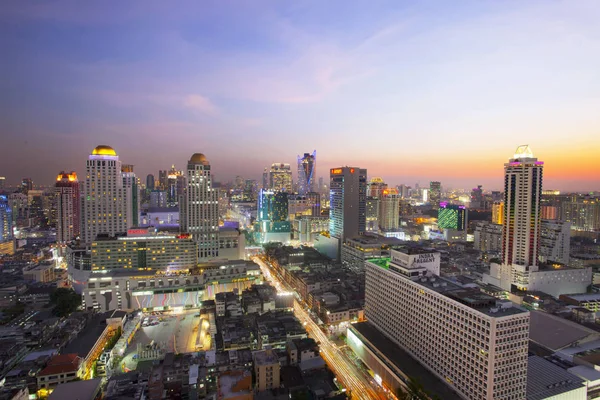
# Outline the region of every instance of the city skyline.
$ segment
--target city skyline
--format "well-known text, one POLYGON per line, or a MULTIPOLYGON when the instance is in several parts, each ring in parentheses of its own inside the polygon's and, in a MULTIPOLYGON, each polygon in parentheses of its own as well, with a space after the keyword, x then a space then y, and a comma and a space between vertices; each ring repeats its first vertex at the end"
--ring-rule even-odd
POLYGON ((131 3, 127 5, 87 4, 76 7, 66 1, 49 4, 10 5, 0 10, 2 45, 6 59, 12 60, 3 69, 0 99, 0 129, 6 150, 0 160, 0 173, 12 185, 25 176, 49 186, 60 170, 74 170, 81 175, 86 155, 98 144, 111 145, 142 177, 174 164, 182 170, 191 152, 204 152, 219 172, 215 179, 226 182, 237 175, 259 180, 262 169, 274 162, 294 163, 299 152, 317 148, 320 172, 342 165, 360 165, 391 184, 441 181, 444 187, 469 188, 481 183, 486 190, 502 188, 502 173, 496 168, 518 145, 527 144, 546 161, 545 187, 566 191, 591 191, 600 189, 598 146, 597 93, 600 86, 597 76, 600 8, 593 2, 462 2, 451 7, 442 1, 418 5, 405 2, 382 2, 377 4, 317 3, 241 3, 232 8, 220 3, 190 3, 176 9, 162 2, 131 3))

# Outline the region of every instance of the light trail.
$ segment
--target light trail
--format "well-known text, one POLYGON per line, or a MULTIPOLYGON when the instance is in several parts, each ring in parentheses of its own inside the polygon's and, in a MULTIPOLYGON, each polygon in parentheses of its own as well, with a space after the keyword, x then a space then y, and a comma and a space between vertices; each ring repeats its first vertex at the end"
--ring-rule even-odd
MULTIPOLYGON (((346 356, 329 338, 313 320, 299 302, 295 298, 294 303, 294 315, 302 322, 310 336, 319 343, 322 357, 341 383, 349 390, 352 399, 388 399, 382 389, 375 383, 346 356)), ((278 277, 276 272, 271 270, 263 260, 258 257, 252 259, 260 266, 264 276, 275 286, 278 292, 287 292, 294 291, 283 280, 278 277)))

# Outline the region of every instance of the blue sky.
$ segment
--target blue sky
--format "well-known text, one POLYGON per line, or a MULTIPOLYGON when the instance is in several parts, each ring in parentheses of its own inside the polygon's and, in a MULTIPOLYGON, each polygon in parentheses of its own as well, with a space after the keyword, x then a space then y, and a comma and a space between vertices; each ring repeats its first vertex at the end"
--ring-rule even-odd
POLYGON ((99 143, 114 146, 124 162, 135 164, 141 177, 174 164, 181 169, 192 152, 204 152, 208 157, 219 180, 227 180, 237 175, 258 179, 263 167, 275 162, 295 163, 296 155, 318 149, 318 176, 327 176, 327 168, 342 165, 367 167, 370 176, 382 176, 391 184, 440 181, 446 186, 500 188, 503 164, 518 145, 527 143, 546 164, 545 186, 567 190, 599 190, 600 112, 600 3, 593 1, 391 1, 385 2, 181 1, 83 2, 68 1, 40 2, 12 2, 0 10, 0 126, 2 144, 0 171, 12 183, 27 175, 42 183, 49 183, 62 168, 82 172, 87 154, 99 143))

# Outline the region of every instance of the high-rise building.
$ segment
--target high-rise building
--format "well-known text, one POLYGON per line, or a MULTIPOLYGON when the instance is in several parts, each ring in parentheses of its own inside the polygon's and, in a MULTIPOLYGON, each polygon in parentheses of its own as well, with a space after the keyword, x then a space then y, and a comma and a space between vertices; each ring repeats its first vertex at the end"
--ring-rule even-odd
POLYGON ((80 210, 81 204, 79 184, 77 174, 73 171, 69 173, 62 171, 57 177, 55 186, 56 218, 57 243, 64 244, 80 235, 80 231, 81 215, 80 210))
POLYGON ((600 230, 600 199, 588 196, 581 196, 573 195, 569 200, 561 202, 561 219, 571 223, 571 229, 575 231, 596 231, 600 230))
POLYGON ((13 225, 15 225, 18 220, 25 220, 29 218, 29 199, 27 194, 16 192, 8 195, 9 202, 12 213, 13 225))
POLYGON ((126 220, 129 221, 129 226, 139 226, 139 221, 140 207, 139 188, 137 178, 134 172, 134 166, 129 164, 122 164, 122 170, 123 186, 126 192, 127 202, 128 200, 126 220))
POLYGON ((193 239, 198 243, 199 258, 201 261, 218 257, 219 241, 219 230, 218 191, 212 185, 212 173, 210 164, 204 154, 194 153, 188 162, 186 171, 187 185, 185 193, 182 197, 183 203, 180 208, 181 231, 192 234, 193 239))
POLYGON ((402 184, 398 186, 398 188, 399 194, 402 199, 405 199, 409 197, 410 191, 410 186, 409 186, 402 184))
POLYGON ((166 208, 167 206, 167 193, 164 191, 158 190, 154 190, 150 192, 149 203, 150 208, 166 208))
POLYGON ((373 177, 368 184, 367 192, 367 196, 370 197, 374 197, 381 198, 383 194, 384 190, 388 189, 388 185, 384 182, 382 178, 378 177, 373 177))
POLYGON ((5 189, 6 185, 5 187, 6 183, 5 185, 6 178, 2 176, 0 176, 0 190, 1 190, 5 189))
MULTIPOLYGON (((433 181, 431 182, 430 183, 429 192, 427 197, 429 202, 433 207, 434 209, 438 209, 439 208, 439 204, 441 200, 441 183, 437 181, 433 181)), ((424 200, 426 199, 424 196, 424 200)))
POLYGON ((23 178, 21 184, 21 192, 25 194, 28 194, 30 190, 33 190, 33 180, 30 178, 23 178))
POLYGON ((95 148, 89 156, 86 165, 86 178, 82 193, 83 194, 81 211, 82 215, 82 236, 84 243, 89 244, 101 233, 113 236, 118 233, 126 232, 128 228, 132 226, 132 222, 128 217, 131 213, 131 201, 128 197, 128 192, 124 186, 124 182, 121 170, 121 161, 113 148, 105 145, 100 145, 95 148))
POLYGON ((367 170, 356 167, 342 167, 330 169, 330 235, 340 240, 340 247, 345 238, 350 238, 364 234, 366 227, 366 214, 367 170))
POLYGON ((166 191, 168 186, 168 172, 165 170, 159 170, 159 181, 158 179, 159 185, 159 189, 166 191))
POLYGON ((179 172, 173 164, 167 175, 167 185, 166 189, 167 197, 167 204, 169 207, 173 207, 177 205, 179 200, 180 187, 178 191, 178 186, 181 186, 181 181, 180 177, 183 175, 180 170, 179 172))
POLYGON ((274 191, 284 191, 289 193, 293 192, 293 188, 292 175, 290 164, 284 163, 274 163, 271 167, 269 173, 269 179, 270 189, 274 191))
POLYGON ((467 227, 467 211, 464 205, 451 205, 446 202, 441 202, 438 211, 438 227, 445 229, 449 229, 459 231, 465 231, 467 227))
POLYGON ((540 200, 542 187, 543 163, 535 158, 529 146, 519 146, 513 157, 505 166, 504 218, 503 247, 502 262, 506 265, 518 265, 526 267, 537 265, 538 259, 541 217, 540 212, 540 200))
POLYGON ((502 225, 488 222, 486 221, 481 221, 476 224, 474 235, 474 249, 487 253, 494 252, 500 253, 502 248, 502 225))
POLYGON ((298 156, 298 194, 304 195, 310 192, 317 192, 316 175, 316 150, 314 150, 312 154, 305 152, 303 156, 298 156))
POLYGON ((482 185, 478 185, 477 187, 472 189, 471 193, 470 208, 475 209, 481 209, 485 208, 485 204, 483 192, 482 187, 482 185))
POLYGON ((150 191, 154 190, 155 184, 155 179, 154 175, 150 174, 148 174, 146 178, 146 190, 150 191))
POLYGON ((495 201, 492 206, 492 223, 494 224, 498 224, 503 225, 504 221, 504 202, 502 201, 495 201))
POLYGON ((556 262, 568 265, 570 258, 570 228, 571 226, 569 222, 562 221, 546 220, 542 219, 541 224, 541 232, 539 258, 543 262, 556 262))
POLYGON ((386 188, 381 191, 379 205, 379 219, 378 217, 379 228, 384 231, 397 231, 399 227, 399 222, 400 210, 399 212, 400 197, 397 190, 393 188, 386 188))
POLYGON ((269 190, 261 190, 259 196, 258 202, 257 219, 260 221, 280 222, 288 220, 289 211, 288 194, 285 192, 276 192, 269 190))
POLYGON ((270 189, 269 176, 269 172, 268 168, 264 168, 263 174, 262 177, 262 189, 266 190, 270 189))
MULTIPOLYGON (((436 275, 433 271, 437 254, 437 265, 439 269, 439 253, 423 254, 391 250, 391 257, 366 261, 365 312, 368 322, 455 390, 461 398, 476 400, 489 399, 525 399, 527 389, 527 366, 529 335, 529 312, 514 305, 510 301, 500 300, 471 287, 464 287, 436 275), (432 343, 443 344, 432 347, 432 343)), ((352 328, 347 338, 350 345, 359 340, 352 328)), ((387 358, 394 355, 387 353, 387 358)))
POLYGON ((366 232, 379 232, 379 215, 380 199, 376 197, 367 197, 366 202, 366 232))
POLYGON ((11 208, 9 200, 6 195, 0 195, 0 242, 12 239, 13 235, 13 221, 11 208))

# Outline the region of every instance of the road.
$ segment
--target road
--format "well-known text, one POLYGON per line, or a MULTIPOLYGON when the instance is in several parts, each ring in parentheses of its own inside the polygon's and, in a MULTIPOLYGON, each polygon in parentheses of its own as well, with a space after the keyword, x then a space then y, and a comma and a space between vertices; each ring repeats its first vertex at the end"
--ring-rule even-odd
MULTIPOLYGON (((338 379, 347 389, 350 393, 352 399, 386 399, 388 398, 377 384, 367 375, 361 370, 338 348, 312 319, 307 312, 299 302, 295 299, 294 306, 294 315, 304 324, 307 331, 311 337, 320 343, 321 355, 338 379)), ((263 274, 271 284, 273 284, 279 292, 289 292, 294 290, 276 276, 262 259, 256 257, 252 259, 261 267, 263 274)))

